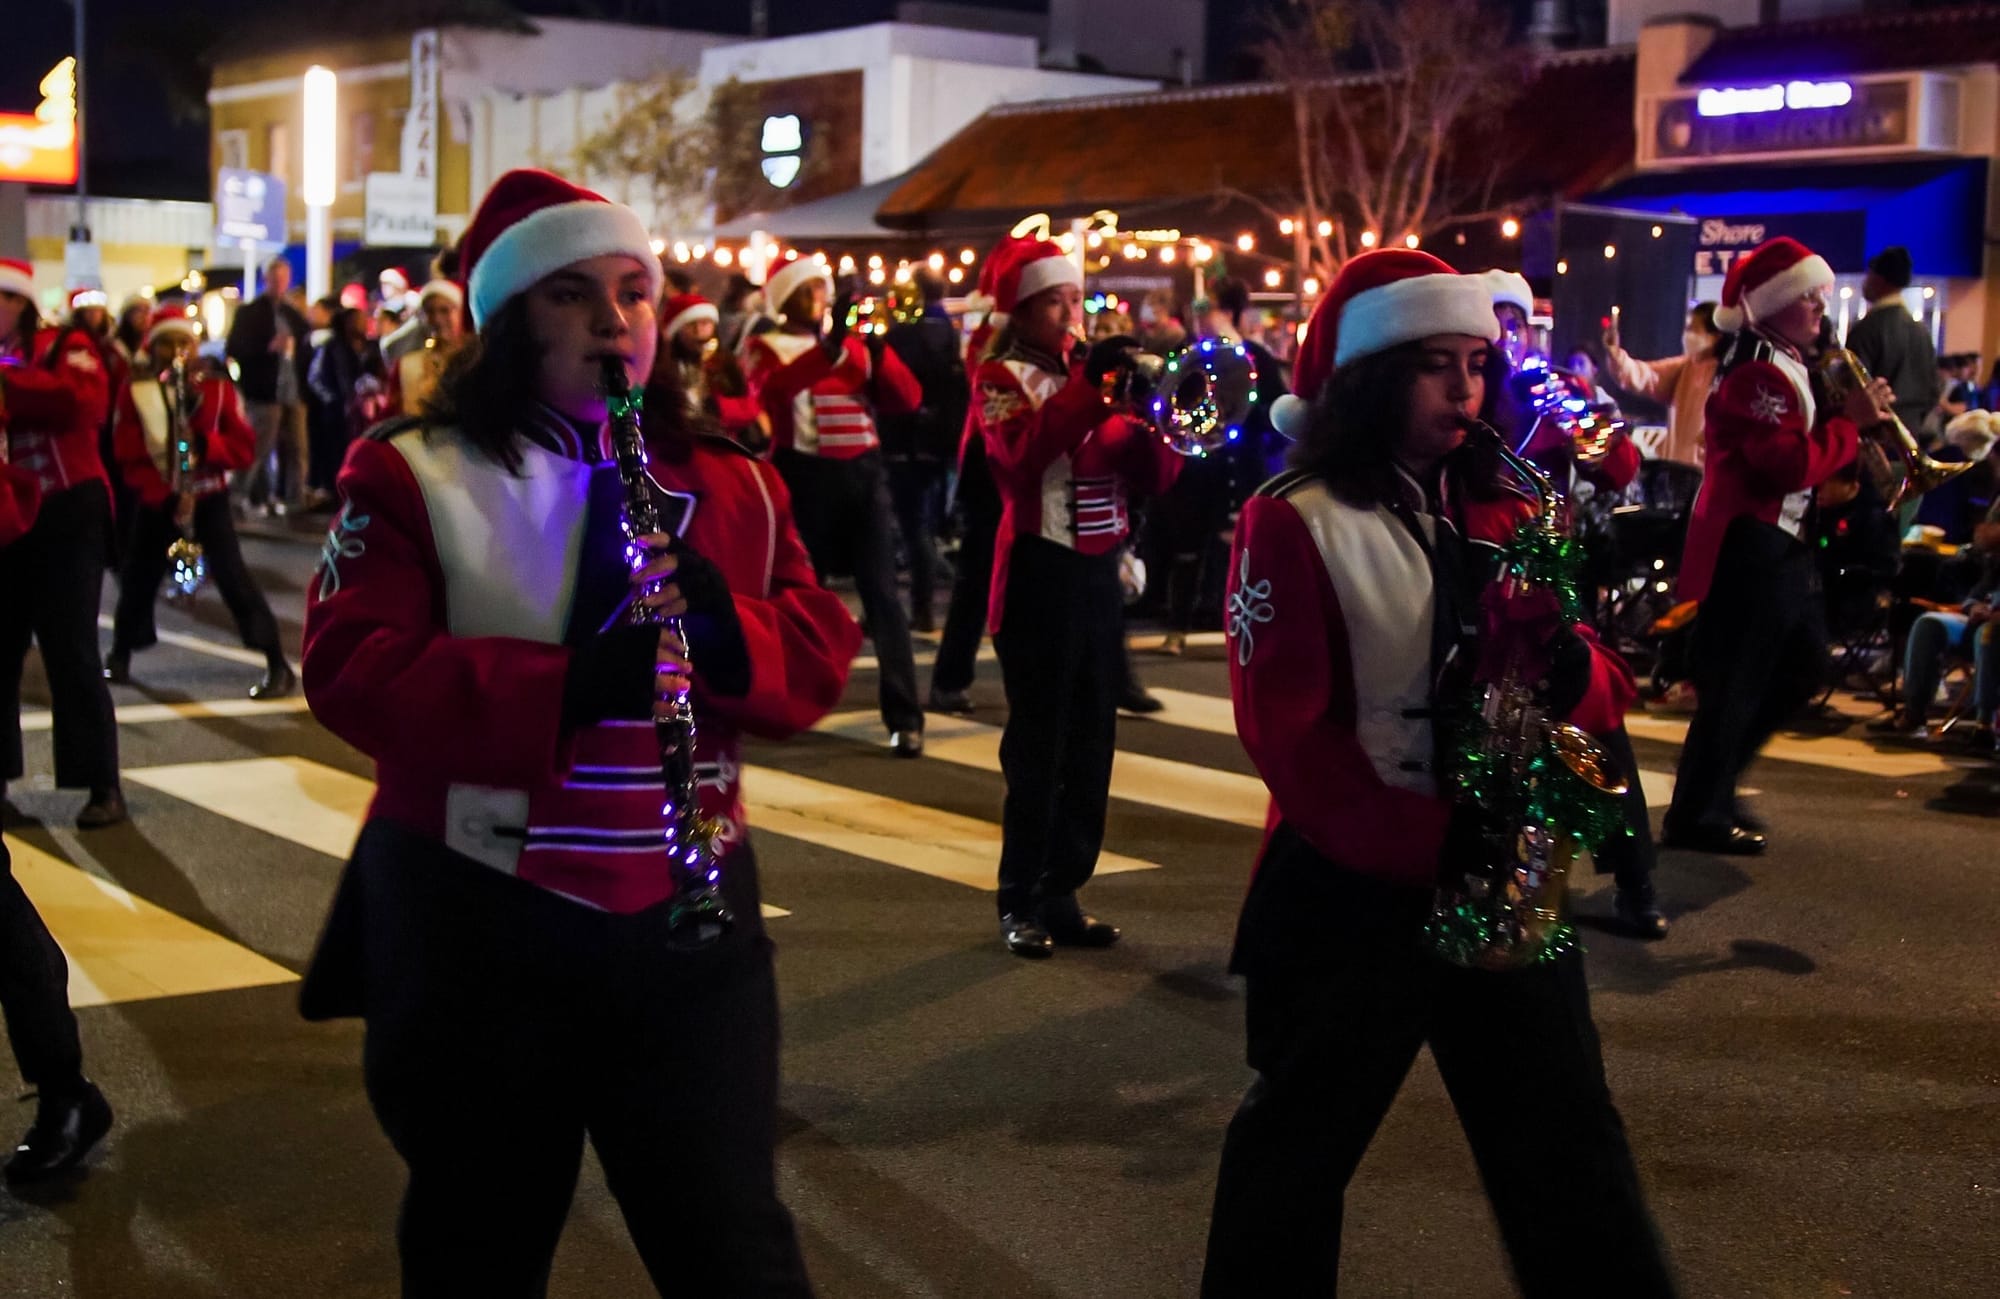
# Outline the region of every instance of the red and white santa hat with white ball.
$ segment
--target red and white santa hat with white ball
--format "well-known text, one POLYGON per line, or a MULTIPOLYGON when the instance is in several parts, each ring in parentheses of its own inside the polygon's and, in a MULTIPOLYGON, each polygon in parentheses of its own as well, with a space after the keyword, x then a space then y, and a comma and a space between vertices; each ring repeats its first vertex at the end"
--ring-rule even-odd
POLYGON ((1747 324, 1766 319, 1806 294, 1831 287, 1836 280, 1828 262, 1795 239, 1783 235, 1764 242, 1746 256, 1737 258, 1728 269, 1714 323, 1723 333, 1737 333, 1747 324))
POLYGON ((1312 313, 1294 364, 1292 391, 1273 403, 1270 419, 1281 434, 1295 441, 1304 435, 1310 421, 1310 406, 1330 377, 1340 367, 1400 345, 1436 335, 1466 335, 1493 341, 1499 337, 1492 284, 1482 275, 1460 274, 1436 256, 1418 250, 1388 249, 1362 253, 1346 262, 1312 313))

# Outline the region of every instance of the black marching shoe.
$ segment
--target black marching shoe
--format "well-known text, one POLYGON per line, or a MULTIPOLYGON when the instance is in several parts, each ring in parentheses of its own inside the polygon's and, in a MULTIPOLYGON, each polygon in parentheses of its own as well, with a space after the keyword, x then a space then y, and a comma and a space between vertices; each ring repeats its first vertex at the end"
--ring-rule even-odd
POLYGON ((1119 928, 1084 913, 1075 894, 1045 899, 1040 909, 1041 925, 1056 945, 1089 948, 1106 948, 1116 943, 1122 934, 1119 928))
POLYGON ((1681 849, 1720 855, 1758 855, 1765 851, 1768 842, 1763 834, 1734 825, 1723 828, 1698 828, 1690 832, 1670 831, 1662 834, 1661 847, 1681 849))
POLYGON ((39 1097, 37 1117, 21 1139, 4 1170, 9 1183, 21 1184, 49 1179, 76 1168, 107 1133, 113 1122, 112 1110, 97 1087, 86 1081, 81 1091, 60 1097, 44 1091, 39 1097))
POLYGON ((914 759, 922 756, 924 746, 922 730, 901 730, 891 734, 891 748, 895 758, 914 759))
POLYGON ((127 821, 128 813, 121 786, 114 784, 109 786, 92 788, 88 801, 78 814, 75 821, 76 827, 83 830, 102 829, 127 821))
POLYGON ((940 690, 933 687, 929 693, 927 711, 947 715, 969 715, 975 710, 968 692, 961 690, 940 690))
POLYGON ((1032 959, 1045 959, 1053 955, 1054 941, 1036 917, 1008 914, 1000 918, 1001 935, 1008 950, 1016 956, 1032 959))
POLYGON ((287 662, 281 660, 269 664, 264 676, 247 691, 252 700, 267 700, 287 697, 295 691, 298 683, 295 671, 287 662))
POLYGON ((1142 715, 1155 713, 1164 709, 1164 703, 1137 684, 1126 687, 1121 696, 1118 707, 1122 711, 1142 715))
POLYGON ((1629 933, 1647 940, 1660 940, 1669 933, 1670 924, 1658 906, 1655 893, 1649 888, 1643 891, 1622 889, 1617 890, 1614 903, 1616 917, 1629 933))
POLYGON ((108 682, 118 684, 130 684, 132 679, 130 673, 130 653, 114 649, 107 654, 104 660, 103 677, 108 682))

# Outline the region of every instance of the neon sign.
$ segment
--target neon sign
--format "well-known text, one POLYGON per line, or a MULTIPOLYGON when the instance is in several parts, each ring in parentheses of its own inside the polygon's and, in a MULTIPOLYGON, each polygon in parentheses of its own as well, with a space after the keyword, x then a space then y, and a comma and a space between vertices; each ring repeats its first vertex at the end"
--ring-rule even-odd
POLYGON ((33 114, 0 114, 0 180, 49 184, 73 184, 77 178, 75 60, 67 56, 42 79, 38 88, 44 97, 33 114))
POLYGON ((1853 85, 1845 81, 1814 82, 1795 80, 1788 83, 1746 88, 1709 88, 1700 90, 1697 97, 1697 111, 1700 116, 1710 118, 1773 112, 1788 109, 1819 109, 1845 107, 1853 100, 1853 85))

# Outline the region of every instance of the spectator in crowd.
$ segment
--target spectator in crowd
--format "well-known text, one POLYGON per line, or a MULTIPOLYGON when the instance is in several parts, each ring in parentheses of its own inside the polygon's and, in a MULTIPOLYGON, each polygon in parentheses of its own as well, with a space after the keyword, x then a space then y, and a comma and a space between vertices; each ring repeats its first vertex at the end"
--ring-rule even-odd
POLYGON ((1914 434, 1920 431, 1939 394, 1936 352, 1928 332, 1913 318, 1901 296, 1913 278, 1912 260, 1906 247, 1894 246, 1881 250, 1869 264, 1861 290, 1868 303, 1868 312, 1847 331, 1846 344, 1873 376, 1887 381, 1894 395, 1894 412, 1914 434))
POLYGON ((1172 294, 1162 289, 1147 294, 1140 306, 1139 315, 1141 346, 1143 350, 1161 356, 1166 356, 1186 345, 1189 338, 1188 331, 1180 316, 1172 294))
POLYGON ((291 287, 291 264, 280 255, 267 264, 264 291, 238 310, 227 337, 226 354, 237 365, 238 381, 257 440, 252 466, 238 485, 238 505, 280 512, 303 501, 307 463, 307 373, 311 358, 308 323, 287 296, 291 287))
POLYGON ((1982 392, 1981 407, 1990 411, 2000 411, 2000 357, 1997 356, 1982 392))
POLYGON ((1612 383, 1633 393, 1659 402, 1668 407, 1668 433, 1659 450, 1659 458, 1700 467, 1703 461, 1703 411, 1716 375, 1719 347, 1723 337, 1714 322, 1715 302, 1700 302, 1690 312, 1684 327, 1682 355, 1653 361, 1639 361, 1623 349, 1615 324, 1606 331, 1607 370, 1612 383))
MULTIPOLYGON (((730 275, 719 309, 717 336, 724 350, 740 353, 765 309, 765 292, 740 273, 730 275)), ((676 288, 677 292, 693 291, 691 279, 686 289, 676 288)))
POLYGON ((314 352, 307 381, 312 405, 311 456, 315 494, 331 500, 330 487, 345 458, 348 444, 388 412, 386 374, 376 343, 368 334, 368 316, 361 310, 342 307, 333 317, 330 337, 314 352))
POLYGON ((883 409, 878 421, 892 500, 908 563, 912 629, 929 634, 937 628, 933 607, 941 563, 937 551, 947 477, 965 425, 969 401, 969 383, 957 329, 944 308, 947 287, 943 278, 927 268, 916 271, 914 281, 923 303, 920 317, 891 326, 883 340, 915 377, 923 395, 917 410, 904 412, 883 409))
POLYGON ((2000 647, 1991 630, 1996 598, 2000 598, 2000 507, 1994 508, 1976 530, 1974 544, 1982 559, 1981 576, 1955 609, 1935 609, 1922 613, 1911 626, 1905 648, 1903 702, 1890 719, 1873 727, 1920 739, 1928 739, 1927 717, 1942 678, 1946 651, 1956 651, 1972 658, 1974 669, 1974 715, 1988 745, 1996 709, 2000 709, 2000 647))

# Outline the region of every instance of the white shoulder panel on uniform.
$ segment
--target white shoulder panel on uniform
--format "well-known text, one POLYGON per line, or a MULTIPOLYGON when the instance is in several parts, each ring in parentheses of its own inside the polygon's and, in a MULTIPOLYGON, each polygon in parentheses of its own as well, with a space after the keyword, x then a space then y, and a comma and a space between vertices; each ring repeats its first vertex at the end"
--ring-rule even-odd
POLYGON ((1406 715, 1430 703, 1432 634, 1435 615, 1432 570, 1422 545, 1385 505, 1367 508, 1340 501, 1316 478, 1307 478, 1283 494, 1307 526, 1334 588, 1345 624, 1354 678, 1357 735, 1385 784, 1435 795, 1437 783, 1428 768, 1433 756, 1431 721, 1406 715), (1405 764, 1423 764, 1423 769, 1409 770, 1405 764))
POLYGON ((446 589, 447 628, 455 636, 509 636, 549 644, 561 644, 572 606, 586 523, 592 467, 525 442, 518 476, 467 445, 455 430, 435 430, 428 439, 418 427, 391 437, 390 444, 405 458, 422 492, 446 589))

